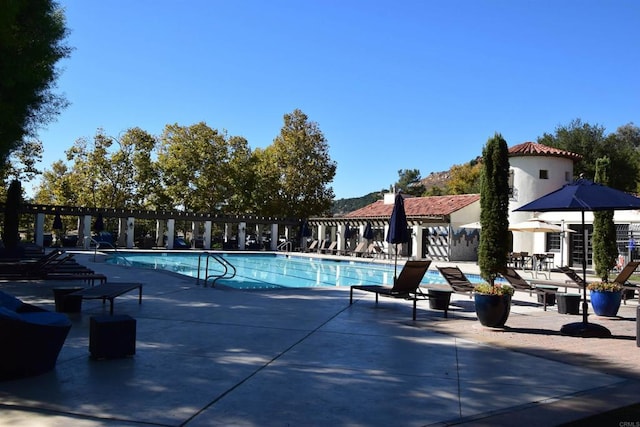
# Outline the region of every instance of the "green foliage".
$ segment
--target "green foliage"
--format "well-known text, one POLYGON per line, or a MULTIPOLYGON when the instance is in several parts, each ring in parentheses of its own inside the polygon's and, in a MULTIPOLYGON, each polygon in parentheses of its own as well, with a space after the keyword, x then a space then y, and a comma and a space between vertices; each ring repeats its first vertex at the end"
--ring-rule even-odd
POLYGON ((258 187, 260 191, 256 196, 260 214, 305 218, 315 215, 325 215, 329 214, 334 195, 333 190, 328 184, 333 181, 337 167, 335 162, 330 159, 327 141, 315 122, 310 122, 303 112, 297 109, 284 116, 284 125, 272 145, 258 152, 257 156, 259 175, 258 187))
POLYGON ((514 295, 514 288, 508 285, 493 285, 486 283, 482 283, 474 286, 474 292, 476 293, 488 295, 514 295))
POLYGON ((14 249, 18 246, 19 238, 19 210, 21 202, 22 191, 20 182, 14 179, 11 183, 7 192, 7 196, 5 204, 4 221, 4 225, 2 238, 5 248, 10 250, 14 249))
POLYGON ((332 215, 343 215, 349 212, 351 212, 366 206, 376 201, 381 199, 381 192, 373 192, 364 196, 355 198, 351 198, 335 200, 332 205, 331 212, 332 215))
POLYGON ((505 271, 507 263, 508 243, 508 207, 509 203, 508 192, 509 163, 507 143, 500 134, 496 133, 493 138, 489 139, 483 150, 483 156, 481 182, 481 220, 482 233, 479 244, 478 261, 482 277, 492 285, 500 273, 505 271))
POLYGON ((619 292, 623 289, 619 284, 612 282, 606 282, 593 282, 588 284, 586 288, 590 291, 601 292, 619 292))
POLYGON ((576 119, 566 126, 559 126, 553 135, 546 133, 536 141, 545 145, 565 150, 582 155, 582 159, 574 165, 574 174, 579 177, 582 173, 586 178, 592 179, 595 175, 596 160, 605 156, 610 158, 609 186, 625 191, 633 192, 637 190, 637 182, 640 172, 640 156, 638 152, 640 145, 640 129, 631 124, 620 127, 615 134, 605 135, 604 127, 583 123, 580 119, 576 119))
POLYGON ((415 196, 422 196, 425 191, 425 187, 421 183, 421 175, 419 169, 402 169, 398 171, 399 178, 395 185, 397 191, 402 191, 403 193, 415 196))
POLYGON ((0 127, 0 165, 4 162, 25 137, 33 137, 38 127, 51 121, 66 104, 66 100, 52 92, 57 77, 56 62, 70 55, 70 49, 61 43, 67 33, 64 15, 56 3, 51 0, 4 0, 0 17, 0 66, 0 127))
POLYGON ((482 170, 482 163, 477 161, 473 161, 462 165, 455 165, 450 168, 450 179, 447 183, 447 194, 476 194, 480 192, 480 182, 482 170))
MULTIPOLYGON (((594 212, 593 251, 593 259, 595 266, 596 273, 604 282, 608 281, 609 272, 616 264, 616 260, 618 255, 616 227, 614 221, 614 211, 599 211, 594 212)), ((594 181, 607 186, 610 161, 608 157, 604 157, 596 160, 596 173, 594 181)))

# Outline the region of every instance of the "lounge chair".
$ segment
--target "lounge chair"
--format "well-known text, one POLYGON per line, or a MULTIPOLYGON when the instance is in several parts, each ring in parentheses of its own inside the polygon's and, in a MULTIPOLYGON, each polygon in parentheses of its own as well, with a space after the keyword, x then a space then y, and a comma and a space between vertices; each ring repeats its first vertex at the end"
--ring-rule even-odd
POLYGON ((321 249, 321 252, 324 254, 334 254, 337 252, 336 245, 337 247, 337 242, 333 241, 335 242, 331 242, 327 248, 321 249))
POLYGON ((359 243, 353 251, 350 251, 350 255, 351 254, 357 257, 361 257, 366 256, 367 251, 366 248, 366 241, 365 243, 364 241, 359 243))
POLYGON ((516 291, 528 292, 530 295, 534 293, 543 297, 543 308, 546 312, 547 302, 547 298, 550 294, 555 296, 558 290, 549 289, 541 287, 537 287, 527 281, 519 275, 515 269, 511 267, 507 267, 506 272, 501 274, 514 289, 516 291))
MULTIPOLYGON (((350 304, 353 304, 353 289, 376 293, 376 304, 378 304, 378 296, 381 295, 388 297, 405 299, 413 301, 413 320, 416 320, 417 300, 424 299, 429 299, 429 295, 423 293, 420 289, 420 284, 432 261, 429 260, 425 261, 407 261, 397 278, 393 286, 379 285, 352 285, 350 288, 350 304)), ((447 317, 448 310, 444 309, 444 316, 447 317)))
POLYGON ((311 243, 305 250, 305 252, 313 252, 317 250, 318 244, 319 243, 318 240, 315 240, 311 242, 311 243))
POLYGON ((612 282, 620 285, 623 289, 623 300, 626 305, 626 299, 628 299, 626 291, 631 291, 634 295, 637 290, 640 290, 640 286, 632 283, 628 282, 628 280, 635 271, 640 264, 640 262, 636 261, 630 261, 620 272, 612 282))
POLYGON ((468 279, 460 269, 456 266, 457 267, 436 267, 455 293, 470 295, 470 298, 473 294, 474 288, 474 284, 468 280, 468 279))
POLYGON ((564 282, 565 290, 569 287, 583 289, 587 284, 581 276, 574 270, 567 266, 562 267, 558 267, 558 271, 565 274, 570 279, 564 282))

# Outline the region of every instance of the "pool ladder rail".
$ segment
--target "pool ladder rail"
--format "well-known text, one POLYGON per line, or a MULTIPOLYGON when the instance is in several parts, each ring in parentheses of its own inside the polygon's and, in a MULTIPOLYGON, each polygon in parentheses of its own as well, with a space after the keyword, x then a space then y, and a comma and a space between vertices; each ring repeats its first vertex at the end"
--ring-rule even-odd
POLYGON ((208 282, 212 277, 211 287, 214 287, 216 281, 223 278, 228 279, 235 277, 236 273, 236 267, 225 258, 219 254, 208 252, 202 252, 198 258, 198 264, 196 285, 200 284, 201 276, 200 278, 202 261, 203 256, 206 256, 205 263, 203 284, 206 288, 208 282), (210 259, 214 260, 223 267, 223 274, 209 274, 209 261, 210 259))

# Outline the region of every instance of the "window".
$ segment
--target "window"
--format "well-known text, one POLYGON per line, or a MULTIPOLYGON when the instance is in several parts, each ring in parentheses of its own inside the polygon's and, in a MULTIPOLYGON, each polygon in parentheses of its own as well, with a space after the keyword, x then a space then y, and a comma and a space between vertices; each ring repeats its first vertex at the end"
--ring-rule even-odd
POLYGON ((540 170, 539 173, 539 178, 542 179, 548 179, 548 170, 540 170))
POLYGON ((509 171, 508 183, 509 191, 509 196, 513 196, 514 194, 514 171, 515 170, 511 169, 509 171))

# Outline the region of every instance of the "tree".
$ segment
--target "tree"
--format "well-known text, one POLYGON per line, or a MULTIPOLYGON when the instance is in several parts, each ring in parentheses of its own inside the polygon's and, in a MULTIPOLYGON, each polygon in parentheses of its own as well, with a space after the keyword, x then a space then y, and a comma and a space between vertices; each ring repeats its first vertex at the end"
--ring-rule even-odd
POLYGON ((640 141, 633 139, 633 128, 622 129, 618 134, 605 135, 605 129, 600 126, 594 126, 583 122, 579 119, 575 119, 568 126, 558 126, 554 135, 546 133, 536 141, 542 144, 580 154, 583 158, 575 164, 574 173, 577 176, 583 175, 589 178, 593 178, 595 174, 596 159, 606 156, 610 158, 609 186, 625 191, 635 191, 637 187, 637 180, 640 173, 640 158, 636 146, 640 141))
POLYGON ((252 155, 246 139, 239 137, 228 137, 227 133, 210 128, 206 123, 201 122, 187 127, 175 124, 166 126, 160 140, 160 147, 158 157, 158 168, 166 195, 173 208, 179 208, 187 211, 235 213, 241 208, 250 209, 255 188, 249 186, 253 182, 251 161, 252 155))
POLYGON ((258 173, 261 186, 259 204, 262 214, 305 218, 315 215, 325 215, 329 213, 334 195, 333 190, 328 184, 333 181, 336 170, 336 163, 330 159, 327 141, 315 122, 309 122, 307 115, 298 109, 284 116, 284 125, 272 144, 263 151, 259 152, 257 158, 260 162, 258 173))
POLYGON ((63 12, 54 0, 8 0, 3 3, 0 18, 0 79, 0 164, 4 162, 15 148, 27 137, 33 137, 38 127, 51 121, 67 103, 63 97, 53 93, 58 72, 54 66, 61 59, 69 56, 71 49, 61 43, 67 34, 63 12))
MULTIPOLYGON (((596 273, 604 282, 608 282, 609 271, 616 265, 616 261, 618 254, 616 229, 614 221, 614 211, 595 211, 594 216, 593 247, 593 255, 596 273)), ((610 162, 608 157, 604 157, 597 160, 596 165, 596 173, 594 181, 607 186, 608 178, 608 170, 610 162)))
POLYGON ((417 196, 422 196, 425 191, 425 187, 421 182, 421 175, 419 169, 402 169, 398 171, 399 178, 395 185, 396 191, 400 191, 406 194, 417 196))
POLYGON ((496 133, 493 138, 489 139, 483 150, 483 165, 481 179, 481 196, 480 200, 481 212, 480 220, 482 229, 478 253, 478 261, 482 277, 492 285, 499 274, 505 271, 507 263, 508 243, 508 222, 509 188, 508 182, 509 174, 509 163, 507 143, 500 134, 496 133))
POLYGON ((482 169, 482 163, 477 161, 473 161, 462 165, 455 165, 450 168, 450 178, 447 184, 447 194, 471 194, 480 192, 480 180, 482 169))

